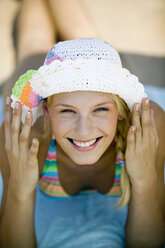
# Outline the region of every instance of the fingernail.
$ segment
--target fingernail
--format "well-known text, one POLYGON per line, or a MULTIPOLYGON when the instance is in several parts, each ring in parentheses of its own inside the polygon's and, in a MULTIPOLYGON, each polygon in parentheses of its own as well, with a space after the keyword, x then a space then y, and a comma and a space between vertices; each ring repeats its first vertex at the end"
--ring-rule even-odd
POLYGON ((131 131, 133 131, 134 132, 136 128, 137 127, 133 126, 131 127, 131 131))
POLYGON ((145 98, 145 105, 148 105, 149 101, 148 97, 146 100, 145 98))
POLYGON ((33 141, 32 139, 33 144, 37 144, 37 139, 33 138, 33 141))
POLYGON ((18 111, 19 107, 19 103, 17 101, 15 104, 15 109, 17 109, 18 111))
POLYGON ((139 109, 139 104, 136 104, 135 106, 135 110, 138 111, 139 109))
POLYGON ((30 119, 31 113, 28 111, 27 110, 26 117, 28 119, 30 119))
POLYGON ((9 105, 10 103, 10 98, 11 97, 7 96, 6 101, 6 105, 9 105))

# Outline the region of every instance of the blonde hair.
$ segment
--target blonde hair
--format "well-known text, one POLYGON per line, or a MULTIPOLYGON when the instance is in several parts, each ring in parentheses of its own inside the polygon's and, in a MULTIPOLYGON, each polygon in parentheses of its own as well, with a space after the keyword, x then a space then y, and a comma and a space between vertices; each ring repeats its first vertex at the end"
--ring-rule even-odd
POLYGON ((51 105, 54 95, 49 96, 46 100, 46 101, 49 107, 51 105))
MULTIPOLYGON (((116 149, 119 155, 120 159, 125 160, 126 141, 127 135, 128 130, 131 124, 131 114, 126 103, 119 96, 114 94, 110 94, 115 102, 117 107, 118 113, 121 118, 121 120, 118 120, 117 128, 116 133, 117 140, 116 145, 116 149)), ((130 180, 125 167, 122 167, 121 178, 121 184, 122 194, 120 200, 115 204, 120 205, 121 209, 122 208, 127 204, 130 198, 131 191, 131 187, 130 180)), ((47 104, 50 105, 51 105, 53 98, 54 95, 53 95, 47 98, 47 104)))
MULTIPOLYGON (((116 149, 118 152, 120 159, 125 160, 125 156, 126 144, 128 130, 131 124, 131 114, 126 103, 125 103, 123 99, 121 99, 118 95, 112 94, 111 94, 117 106, 119 116, 121 117, 121 120, 118 120, 116 135, 117 139, 116 145, 116 149)), ((121 178, 121 184, 122 194, 120 199, 117 203, 118 206, 119 204, 122 209, 128 202, 130 198, 131 192, 131 187, 130 180, 128 174, 126 170, 126 167, 122 167, 121 178)))

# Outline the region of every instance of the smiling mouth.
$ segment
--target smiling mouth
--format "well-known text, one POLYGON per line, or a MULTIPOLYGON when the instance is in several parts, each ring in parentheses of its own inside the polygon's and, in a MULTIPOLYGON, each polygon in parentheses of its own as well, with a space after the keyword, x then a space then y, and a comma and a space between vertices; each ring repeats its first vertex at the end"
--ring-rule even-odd
POLYGON ((67 138, 71 144, 77 147, 78 148, 94 148, 99 141, 101 140, 102 136, 97 138, 96 138, 89 141, 80 141, 69 138, 67 138))

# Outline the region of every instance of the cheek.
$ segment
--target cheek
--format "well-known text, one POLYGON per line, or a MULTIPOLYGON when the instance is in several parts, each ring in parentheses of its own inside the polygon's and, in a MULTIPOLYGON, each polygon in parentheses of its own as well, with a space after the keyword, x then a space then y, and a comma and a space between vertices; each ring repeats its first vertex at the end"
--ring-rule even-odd
POLYGON ((100 129, 104 130, 105 133, 109 135, 109 134, 113 134, 112 135, 116 132, 117 124, 117 120, 118 122, 117 116, 113 117, 115 116, 111 117, 113 116, 109 116, 105 118, 103 118, 97 123, 100 128, 100 129))
POLYGON ((73 127, 73 121, 67 119, 61 118, 60 119, 57 115, 56 117, 52 118, 51 119, 53 134, 54 132, 55 137, 63 136, 65 134, 73 127))

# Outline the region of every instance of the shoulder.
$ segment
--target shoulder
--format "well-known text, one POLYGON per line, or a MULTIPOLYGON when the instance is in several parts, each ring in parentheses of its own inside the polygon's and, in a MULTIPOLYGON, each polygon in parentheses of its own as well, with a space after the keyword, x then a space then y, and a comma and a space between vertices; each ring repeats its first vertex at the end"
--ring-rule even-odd
POLYGON ((156 103, 152 101, 150 101, 150 108, 153 109, 154 113, 154 121, 156 126, 158 138, 158 147, 157 151, 156 162, 157 170, 160 181, 164 186, 164 170, 165 152, 165 148, 164 150, 165 144, 165 111, 156 103))
POLYGON ((156 103, 150 100, 150 108, 153 109, 154 113, 155 123, 156 121, 156 126, 159 127, 159 128, 164 126, 165 116, 165 111, 156 103))
POLYGON ((162 162, 164 161, 165 157, 165 148, 164 150, 165 144, 165 111, 156 103, 152 101, 150 101, 150 107, 154 112, 154 119, 156 126, 158 137, 159 138, 159 142, 158 153, 159 157, 161 157, 163 161, 162 162))
POLYGON ((0 165, 0 169, 2 173, 2 176, 6 178, 6 180, 9 176, 9 165, 7 155, 5 148, 5 137, 4 122, 3 122, 0 127, 0 161, 1 161, 0 165))
MULTIPOLYGON (((165 153, 165 115, 165 111, 156 103, 152 101, 150 101, 150 108, 153 109, 154 113, 154 120, 156 125, 157 133, 159 141, 156 159, 156 164, 159 181, 159 189, 160 201, 162 204, 162 209, 165 211, 165 197, 164 182, 165 184, 164 171, 165 153)), ((164 215, 165 213, 164 211, 164 215)))
POLYGON ((4 123, 2 123, 2 125, 0 127, 0 162, 0 170, 2 175, 3 181, 3 195, 2 199, 0 215, 0 220, 2 216, 4 208, 5 202, 7 195, 7 191, 8 185, 10 174, 10 169, 8 160, 7 155, 5 148, 5 138, 4 127, 4 123))

